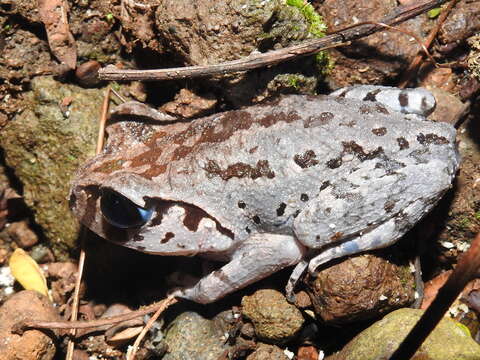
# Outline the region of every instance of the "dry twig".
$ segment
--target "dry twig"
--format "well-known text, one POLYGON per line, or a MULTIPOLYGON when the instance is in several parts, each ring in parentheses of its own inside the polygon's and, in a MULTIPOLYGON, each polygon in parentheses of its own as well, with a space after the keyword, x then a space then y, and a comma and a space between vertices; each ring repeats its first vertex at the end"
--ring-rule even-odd
MULTIPOLYGON (((428 49, 435 38, 441 26, 444 22, 452 9, 456 4, 459 0, 452 0, 440 15, 437 22, 436 26, 432 29, 424 43, 424 48, 428 49)), ((399 88, 403 88, 407 86, 409 82, 412 77, 417 71, 423 58, 423 53, 419 52, 415 58, 411 62, 409 66, 405 72, 404 71, 404 76, 398 85, 399 88)), ((425 54, 429 54, 426 51, 425 54)))
MULTIPOLYGON (((86 256, 84 243, 86 234, 85 229, 82 225, 80 235, 80 252, 76 282, 72 305, 72 312, 70 321, 76 321, 78 316, 78 309, 80 298, 79 300, 81 282, 83 275, 85 260, 86 256)), ((111 90, 108 86, 102 106, 99 124, 99 128, 97 141, 96 154, 100 153, 103 147, 103 142, 105 129, 105 125, 107 120, 108 114, 110 95, 111 90)), ((72 338, 70 338, 67 344, 67 349, 66 360, 73 360, 74 342, 72 338)), ((75 337, 76 333, 76 329, 72 328, 70 331, 70 336, 75 337)))
MULTIPOLYGON (((152 327, 154 323, 163 312, 168 306, 164 306, 166 307, 160 307, 155 313, 149 320, 140 333, 134 343, 129 354, 127 354, 127 360, 134 360, 140 343, 146 334, 148 330, 152 327)), ((168 297, 165 301, 168 305, 172 300, 177 301, 172 297, 168 297)))
MULTIPOLYGON (((214 65, 185 67, 164 69, 144 70, 131 70, 119 69, 112 65, 106 67, 99 70, 99 78, 103 80, 129 80, 156 81, 177 79, 209 76, 249 70, 276 64, 296 58, 314 54, 326 49, 345 45, 349 42, 370 35, 383 29, 384 25, 371 25, 363 24, 337 32, 319 39, 308 41, 301 44, 277 50, 259 54, 252 55, 241 59, 214 65)), ((405 21, 433 8, 437 7, 449 0, 430 0, 412 5, 400 7, 392 14, 379 22, 391 26, 405 21)))
POLYGON ((134 319, 141 316, 155 312, 160 308, 164 308, 165 309, 177 302, 178 300, 174 298, 168 298, 152 304, 144 308, 124 314, 91 321, 43 321, 27 320, 16 323, 12 328, 12 332, 21 335, 25 331, 29 329, 93 329, 107 325, 116 324, 128 320, 134 319))

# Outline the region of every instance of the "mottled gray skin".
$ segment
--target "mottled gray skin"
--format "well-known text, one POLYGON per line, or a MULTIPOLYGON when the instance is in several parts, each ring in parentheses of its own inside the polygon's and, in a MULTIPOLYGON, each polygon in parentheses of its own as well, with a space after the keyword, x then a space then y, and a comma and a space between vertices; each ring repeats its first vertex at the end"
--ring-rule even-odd
POLYGON ((198 255, 227 262, 222 268, 201 278, 194 287, 174 291, 175 295, 203 303, 212 302, 234 291, 288 266, 299 264, 292 275, 289 291, 308 263, 305 258, 310 259, 310 271, 334 258, 387 246, 395 242, 431 209, 450 186, 459 162, 455 146, 455 129, 448 124, 412 119, 376 102, 366 102, 339 97, 290 95, 273 102, 218 114, 186 123, 155 125, 134 121, 120 121, 108 127, 109 141, 103 153, 92 159, 79 170, 71 190, 71 208, 82 223, 104 238, 140 251, 164 255, 198 255), (124 230, 115 228, 104 219, 99 207, 100 188, 112 189, 143 207, 155 206, 155 212, 151 220, 139 228, 124 230))

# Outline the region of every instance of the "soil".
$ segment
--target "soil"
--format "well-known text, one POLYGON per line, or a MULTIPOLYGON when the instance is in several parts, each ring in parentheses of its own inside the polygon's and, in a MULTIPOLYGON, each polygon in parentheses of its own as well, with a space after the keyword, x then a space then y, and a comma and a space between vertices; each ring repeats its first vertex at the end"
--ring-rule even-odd
MULTIPOLYGON (((79 226, 68 211, 68 184, 76 168, 93 154, 102 98, 108 84, 126 100, 138 100, 173 116, 188 119, 247 105, 286 93, 323 94, 338 87, 359 83, 397 85, 404 76, 409 63, 417 54, 418 44, 403 33, 386 30, 328 53, 252 71, 202 79, 190 79, 157 83, 126 82, 106 84, 95 77, 99 67, 112 64, 125 68, 159 68, 219 63, 294 44, 323 35, 323 21, 312 15, 315 8, 331 30, 362 21, 378 21, 397 7, 397 1, 337 0, 312 1, 312 6, 302 1, 271 1, 237 0, 206 1, 148 0, 81 0, 77 1, 45 0, 36 2, 21 0, 0 0, 0 267, 5 268, 14 249, 21 247, 43 265, 56 307, 64 318, 69 315, 79 249, 79 226), (58 14, 44 13, 49 9, 66 12, 68 21, 58 14)), ((457 126, 462 165, 454 185, 434 210, 400 242, 401 251, 410 260, 420 254, 424 282, 452 269, 480 229, 480 157, 479 146, 480 100, 480 45, 480 1, 461 0, 443 24, 430 52, 438 63, 449 63, 448 67, 435 68, 425 60, 411 79, 408 87, 424 86, 433 90, 439 104, 432 118, 457 126)), ((305 292, 298 293, 296 304, 305 320, 302 330, 273 345, 262 344, 249 321, 237 311, 243 296, 264 288, 282 291, 289 274, 287 269, 211 305, 202 306, 184 302, 166 312, 165 319, 148 336, 138 358, 160 358, 167 349, 163 338, 174 339, 166 325, 179 323, 181 313, 194 312, 190 317, 201 321, 190 329, 212 328, 212 337, 227 333, 226 340, 212 342, 209 351, 220 359, 283 358, 286 347, 301 359, 315 358, 322 350, 328 355, 340 349, 354 336, 382 315, 400 305, 396 303, 387 308, 370 303, 383 294, 373 293, 364 313, 353 315, 334 301, 343 295, 348 305, 362 290, 357 285, 322 302, 338 305, 333 312, 342 324, 339 328, 326 325, 317 301, 310 302, 305 292), (223 310, 235 315, 226 320, 219 315, 223 310)), ((115 303, 134 308, 163 298, 176 271, 195 274, 201 271, 196 259, 151 256, 109 244, 85 231, 83 241, 87 257, 80 312, 83 319, 96 319, 115 303)), ((78 359, 93 356, 122 360, 135 335, 101 333, 80 337, 76 345, 78 359)), ((424 14, 398 27, 424 39, 437 22, 437 17, 424 14)), ((411 292, 403 294, 402 307, 413 302, 412 279, 404 280, 398 274, 386 280, 388 269, 378 277, 396 284, 381 286, 396 294, 404 285, 411 292)), ((21 289, 0 283, 0 304, 16 299, 10 294, 21 289)), ((57 337, 55 359, 64 359, 66 337, 57 337)), ((344 279, 355 278, 351 265, 345 264, 344 279)), ((391 255, 376 252, 389 270, 391 255)), ((138 324, 124 326, 137 335, 138 324)), ((189 333, 190 348, 196 349, 189 333)))

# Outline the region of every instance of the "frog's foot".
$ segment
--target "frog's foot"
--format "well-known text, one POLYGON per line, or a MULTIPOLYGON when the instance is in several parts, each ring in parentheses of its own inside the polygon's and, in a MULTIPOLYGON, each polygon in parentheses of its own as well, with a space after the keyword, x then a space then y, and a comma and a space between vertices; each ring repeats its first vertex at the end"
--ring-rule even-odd
POLYGON ((255 234, 243 243, 241 247, 234 252, 230 262, 226 264, 218 270, 212 272, 204 277, 192 287, 176 290, 171 294, 177 297, 185 298, 200 303, 211 303, 221 298, 230 293, 268 276, 286 267, 297 264, 303 257, 306 251, 304 246, 299 243, 294 237, 289 235, 267 234, 255 234))
POLYGON ((397 226, 394 218, 393 218, 364 234, 330 248, 326 249, 312 259, 310 261, 308 268, 311 275, 316 276, 316 270, 319 266, 328 262, 334 259, 362 252, 386 247, 391 245, 404 233, 395 231, 397 226))
POLYGON ((288 281, 285 289, 287 301, 291 303, 295 303, 295 297, 294 290, 303 275, 307 269, 308 267, 308 260, 304 259, 298 263, 292 272, 288 281))
POLYGON ((344 87, 333 92, 329 95, 368 101, 376 101, 387 106, 396 111, 406 114, 414 114, 419 116, 415 119, 423 119, 435 110, 436 103, 435 98, 431 92, 423 88, 414 88, 402 89, 393 87, 373 85, 356 85, 348 87, 344 87))

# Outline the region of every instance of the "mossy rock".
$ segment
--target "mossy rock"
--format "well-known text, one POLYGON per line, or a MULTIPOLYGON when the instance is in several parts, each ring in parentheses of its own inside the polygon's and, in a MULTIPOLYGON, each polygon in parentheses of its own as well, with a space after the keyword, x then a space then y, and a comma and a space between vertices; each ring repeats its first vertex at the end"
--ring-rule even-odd
POLYGON ((98 122, 103 96, 103 89, 84 89, 77 86, 60 83, 49 77, 37 77, 31 82, 32 90, 26 96, 28 106, 2 129, 0 145, 4 150, 7 164, 14 170, 15 174, 23 185, 23 196, 27 204, 32 210, 36 221, 42 228, 51 248, 58 260, 65 259, 75 247, 78 234, 79 225, 70 212, 68 205, 68 195, 70 182, 78 166, 94 155, 98 128, 98 122))
MULTIPOLYGON (((423 314, 423 310, 404 308, 391 313, 365 330, 348 343, 342 351, 328 358, 328 360, 339 360, 348 359, 365 360, 388 359, 396 349, 423 314)), ((420 348, 411 359, 416 360, 452 360, 480 360, 480 345, 473 340, 464 326, 451 319, 444 318, 427 338, 420 348)))

